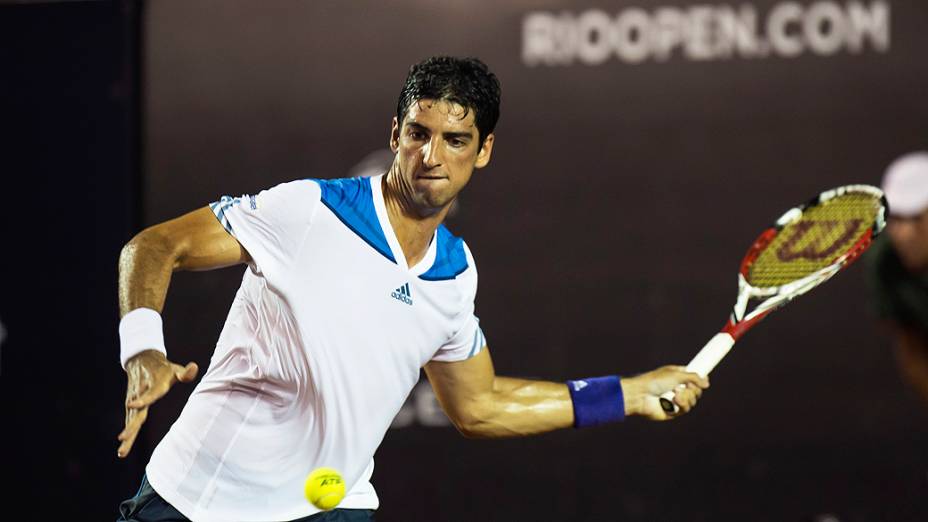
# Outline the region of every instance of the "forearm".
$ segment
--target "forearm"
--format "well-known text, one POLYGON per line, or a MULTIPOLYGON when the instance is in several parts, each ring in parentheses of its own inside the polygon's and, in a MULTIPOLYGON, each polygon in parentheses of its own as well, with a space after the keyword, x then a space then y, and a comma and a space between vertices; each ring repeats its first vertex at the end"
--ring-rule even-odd
POLYGON ((167 291, 177 259, 176 251, 171 242, 152 229, 147 229, 134 237, 122 250, 119 260, 119 295, 120 317, 137 308, 147 308, 160 312, 163 307, 167 291))
POLYGON ((478 414, 463 418, 470 421, 466 426, 457 426, 467 436, 477 438, 493 438, 531 435, 573 426, 585 427, 623 419, 628 416, 641 415, 654 420, 666 420, 670 418, 659 405, 658 398, 664 392, 674 390, 685 395, 679 403, 685 412, 693 407, 702 390, 710 385, 706 379, 684 371, 682 367, 667 366, 644 374, 624 378, 600 377, 562 383, 535 381, 502 377, 494 377, 492 392, 484 395, 478 405, 469 410, 478 414), (572 397, 570 387, 573 383, 584 383, 572 397))
POLYGON ((573 408, 567 386, 563 383, 530 380, 507 377, 495 377, 492 390, 477 399, 477 404, 471 409, 476 413, 458 427, 465 436, 473 438, 502 438, 532 435, 573 426, 573 408))
POLYGON ((488 346, 476 355, 459 362, 430 362, 424 369, 446 414, 463 435, 473 438, 500 438, 532 435, 574 426, 581 428, 623 420, 626 416, 639 415, 654 420, 668 420, 679 415, 668 415, 659 404, 659 397, 667 391, 675 391, 674 400, 684 414, 693 407, 704 389, 709 386, 708 380, 679 366, 666 366, 641 374, 620 379, 616 376, 593 377, 564 383, 528 380, 495 375, 488 346))

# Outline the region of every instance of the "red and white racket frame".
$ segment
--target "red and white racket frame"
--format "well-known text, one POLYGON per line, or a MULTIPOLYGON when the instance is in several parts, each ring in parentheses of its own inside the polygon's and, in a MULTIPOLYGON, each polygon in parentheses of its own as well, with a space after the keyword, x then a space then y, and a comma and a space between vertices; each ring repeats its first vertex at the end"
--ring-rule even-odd
MULTIPOLYGON (((873 240, 885 227, 888 207, 884 194, 880 189, 869 185, 847 185, 823 192, 805 204, 791 209, 785 213, 770 227, 762 232, 753 243, 742 261, 738 275, 738 295, 731 314, 719 333, 712 337, 687 366, 686 370, 706 377, 728 353, 738 339, 769 314, 826 281, 856 260, 869 247, 873 240), (882 205, 872 227, 864 234, 844 253, 837 256, 825 267, 802 278, 780 286, 757 288, 747 282, 748 271, 761 252, 771 243, 784 227, 801 219, 806 210, 849 192, 865 193, 880 198, 882 205), (754 299, 764 299, 751 312, 746 313, 748 303, 754 299)), ((676 413, 680 409, 673 401, 674 391, 668 391, 660 397, 661 407, 668 413, 676 413)))

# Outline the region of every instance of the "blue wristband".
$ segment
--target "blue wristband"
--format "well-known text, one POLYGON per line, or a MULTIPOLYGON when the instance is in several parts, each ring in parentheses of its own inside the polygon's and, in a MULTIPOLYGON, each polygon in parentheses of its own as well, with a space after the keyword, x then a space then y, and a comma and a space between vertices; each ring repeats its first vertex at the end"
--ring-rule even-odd
POLYGON ((619 376, 607 376, 566 381, 573 405, 574 411, 574 427, 579 428, 599 425, 611 422, 621 421, 625 418, 624 399, 619 376))

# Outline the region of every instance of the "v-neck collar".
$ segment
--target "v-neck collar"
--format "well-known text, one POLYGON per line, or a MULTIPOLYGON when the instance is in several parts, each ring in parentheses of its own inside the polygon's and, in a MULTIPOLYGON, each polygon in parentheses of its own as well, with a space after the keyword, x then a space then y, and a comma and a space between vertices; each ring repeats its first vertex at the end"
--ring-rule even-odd
POLYGON ((397 265, 415 276, 423 274, 434 264, 437 250, 437 229, 434 233, 424 257, 412 267, 407 266, 407 259, 404 253, 390 221, 387 211, 382 189, 382 184, 385 174, 369 177, 371 187, 372 197, 377 218, 397 265))

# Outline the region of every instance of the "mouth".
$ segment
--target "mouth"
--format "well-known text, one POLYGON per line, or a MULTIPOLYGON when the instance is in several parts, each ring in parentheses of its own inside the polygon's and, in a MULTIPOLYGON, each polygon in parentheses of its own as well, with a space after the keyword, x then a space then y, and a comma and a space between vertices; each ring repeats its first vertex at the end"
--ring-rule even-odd
POLYGON ((430 181, 443 180, 447 179, 447 176, 426 174, 416 175, 416 180, 423 180, 430 181))

